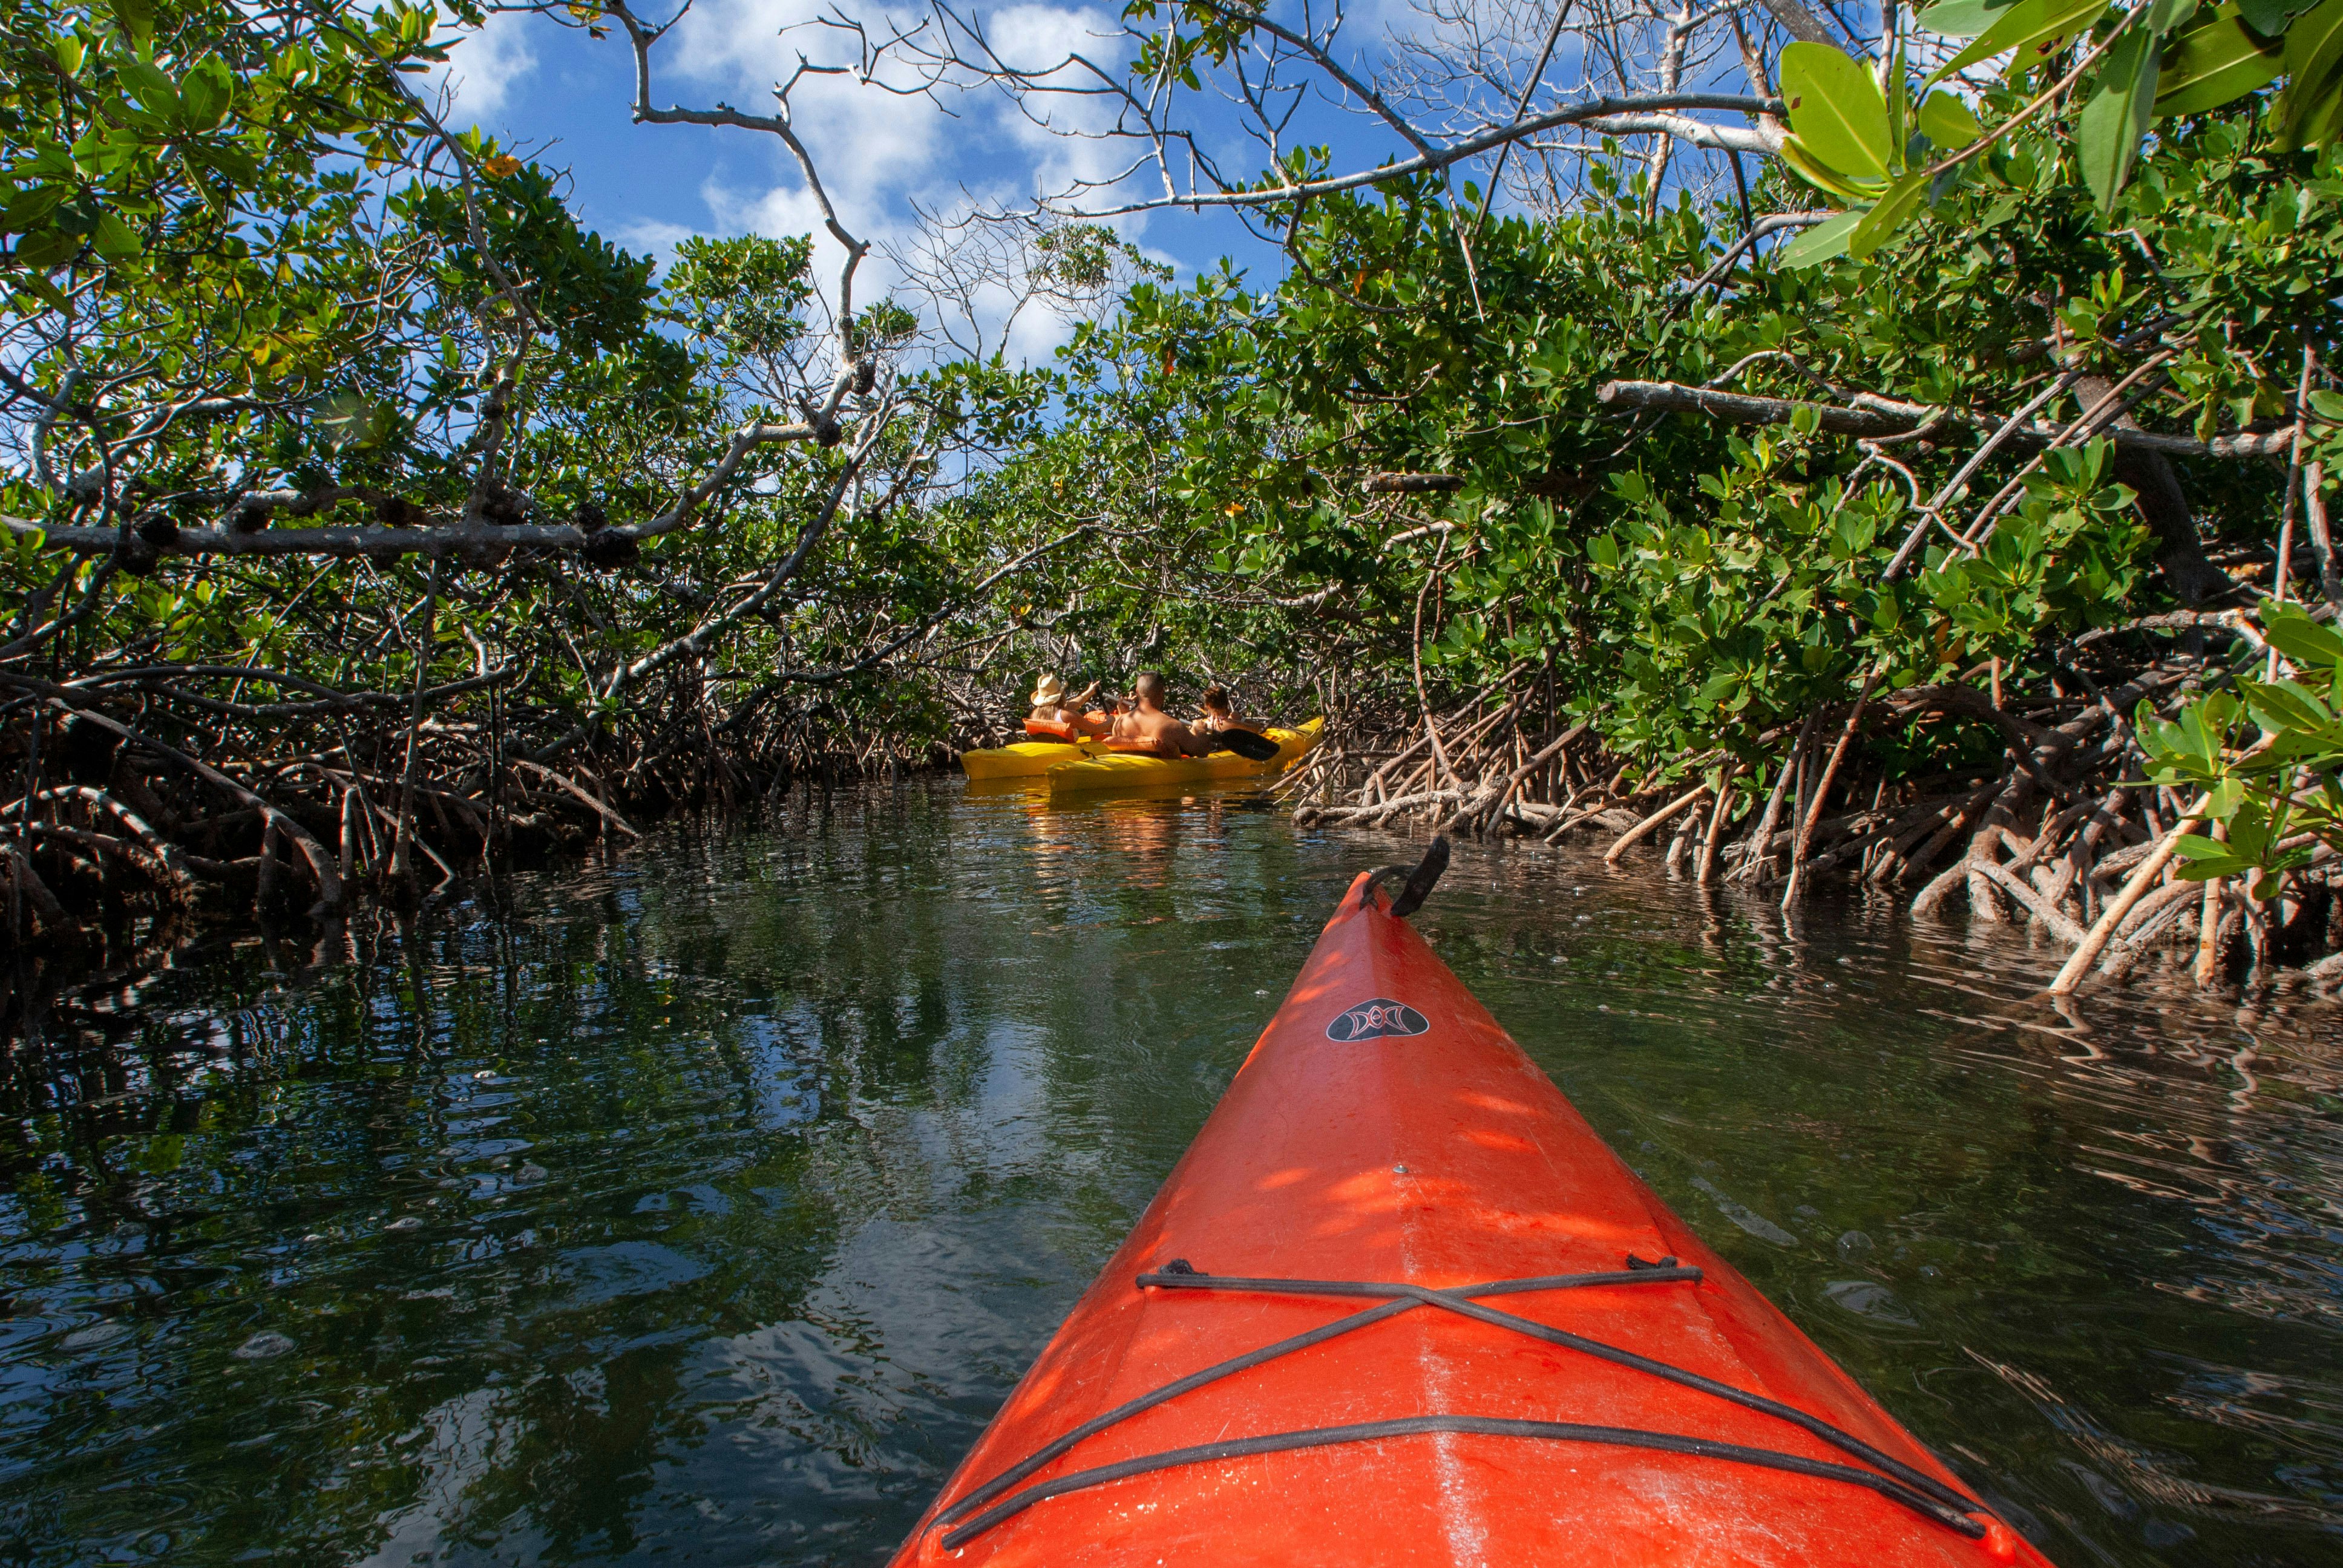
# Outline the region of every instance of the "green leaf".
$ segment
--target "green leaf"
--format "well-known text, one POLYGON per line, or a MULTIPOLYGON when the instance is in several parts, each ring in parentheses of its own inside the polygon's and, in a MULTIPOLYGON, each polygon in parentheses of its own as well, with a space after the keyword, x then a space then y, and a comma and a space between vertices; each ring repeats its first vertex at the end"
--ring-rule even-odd
POLYGON ((1711 677, 1699 689, 1693 699, 1696 707, 1704 708, 1719 705, 1732 693, 1742 678, 1737 671, 1726 670, 1711 677))
POLYGON ((2156 114, 2164 116, 2203 113, 2260 88, 2275 79, 2282 68, 2282 46, 2253 33, 2241 22, 2237 0, 2228 0, 2207 19, 2174 38, 2166 48, 2157 87, 2156 114))
POLYGON ((108 211, 100 217, 91 237, 94 246, 102 256, 115 260, 125 259, 140 255, 144 243, 118 215, 108 211))
POLYGON ((47 229, 26 235, 17 242, 11 260, 21 266, 47 270, 70 259, 79 249, 81 242, 78 236, 59 229, 47 229))
POLYGON ((2077 136, 2081 171, 2101 213, 2110 212, 2135 165, 2138 150, 2154 117, 2160 43, 2146 26, 2136 25, 2117 41, 2104 59, 2096 77, 2097 86, 2080 116, 2077 136))
POLYGON ((1942 90, 1930 93, 1921 106, 1917 117, 1919 129, 1937 147, 1947 149, 1966 147, 1984 135, 1983 124, 1967 104, 1955 95, 1942 90))
POLYGON ((2298 668, 2332 669, 2343 664, 2343 638, 2291 605, 2274 603, 2265 607, 2262 615, 2265 634, 2270 643, 2298 668))
POLYGON ((1876 194, 1885 180, 1874 179, 1858 181, 1822 164, 1812 156, 1794 136, 1785 138, 1778 155, 1799 176, 1824 192, 1845 202, 1855 204, 1867 203, 1876 194))
POLYGON ((1929 181, 1925 171, 1916 170, 1895 180, 1848 236, 1847 252, 1854 259, 1865 259, 1885 246, 1919 208, 1926 194, 1929 181))
POLYGON ((260 176, 257 163, 244 147, 227 142, 189 146, 184 155, 193 163, 214 169, 239 186, 248 186, 256 183, 260 176))
MULTIPOLYGON (((66 296, 40 273, 19 272, 9 280, 14 287, 34 297, 50 308, 63 312, 72 308, 66 296)), ((19 309, 30 309, 20 297, 15 302, 19 309)))
POLYGON ((1973 37, 1989 29, 2007 9, 2013 0, 1942 0, 1916 16, 1917 25, 1929 31, 1950 36, 1973 37))
POLYGON ((1785 45, 1780 57, 1779 75, 1792 130, 1811 157, 1831 169, 1857 177, 1885 178, 1895 154, 1885 100, 1873 75, 1842 51, 1828 45, 1800 41, 1785 45))
POLYGON ((150 49, 153 38, 155 9, 153 0, 112 0, 111 7, 118 26, 137 50, 143 53, 150 49))
POLYGON ((2292 19, 2311 10, 2318 0, 2236 0, 2235 10, 2245 24, 2267 38, 2276 41, 2286 33, 2292 19))
POLYGON ((2315 10, 2295 21, 2284 36, 2284 70, 2290 79, 2278 102, 2278 116, 2287 145, 2298 149, 2322 145, 2338 133, 2338 99, 2343 99, 2343 0, 2327 0, 2315 10))
POLYGON ((139 106, 155 114, 176 117, 182 112, 177 88, 166 73, 150 64, 137 59, 117 59, 115 63, 118 80, 136 98, 139 106))
POLYGON ((44 227, 53 216, 69 192, 69 187, 57 185, 40 185, 19 190, 5 204, 5 216, 0 216, 0 232, 30 233, 44 227))
POLYGON ((2230 852, 2225 847, 2207 839, 2190 838, 2180 840, 2181 845, 2202 844, 2211 850, 2211 854, 2193 853, 2184 849, 2181 853, 2187 856, 2187 862, 2175 869, 2179 880, 2206 881, 2213 879, 2245 875, 2258 869, 2255 864, 2230 852))
POLYGON ((206 58, 187 74, 183 83, 181 95, 186 120, 191 129, 201 131, 214 129, 225 120, 233 96, 234 78, 227 66, 216 56, 206 58))
POLYGON ((1784 266, 1796 268, 1811 266, 1845 253, 1850 238, 1868 209, 1857 209, 1839 214, 1812 227, 1776 253, 1776 260, 1784 266))
POLYGON ((2153 36, 2162 38, 2169 35, 2178 25, 2192 18, 2201 7, 2202 0, 2147 0, 2146 14, 2137 25, 2153 36))
POLYGON ((2087 29, 2107 10, 2107 0, 2017 0, 1984 33, 1932 74, 1923 85, 1924 90, 1966 66, 2008 51, 2017 51, 2020 65, 2032 64, 2026 54, 2087 29))
POLYGON ((2294 141, 2303 148, 2313 149, 2343 142, 2343 80, 2329 83, 2329 91, 2306 112, 2306 116, 2295 132, 2294 141))

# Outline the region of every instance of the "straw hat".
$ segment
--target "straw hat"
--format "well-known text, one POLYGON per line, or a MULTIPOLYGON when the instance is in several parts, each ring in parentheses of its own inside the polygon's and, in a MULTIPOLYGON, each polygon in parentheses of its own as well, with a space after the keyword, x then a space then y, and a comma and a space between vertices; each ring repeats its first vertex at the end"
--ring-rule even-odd
POLYGON ((1041 674, 1030 699, 1030 705, 1035 707, 1056 705, 1062 700, 1065 689, 1061 678, 1054 672, 1041 674))

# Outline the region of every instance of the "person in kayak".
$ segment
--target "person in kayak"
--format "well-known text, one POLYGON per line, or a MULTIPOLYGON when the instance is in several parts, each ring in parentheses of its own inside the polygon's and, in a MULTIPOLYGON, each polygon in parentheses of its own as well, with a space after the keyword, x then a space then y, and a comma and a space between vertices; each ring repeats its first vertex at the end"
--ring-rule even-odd
POLYGON ((1163 710, 1162 700, 1167 689, 1162 676, 1151 670, 1137 677, 1132 705, 1114 718, 1111 739, 1151 746, 1158 756, 1172 758, 1205 755, 1212 749, 1207 739, 1193 733, 1187 725, 1163 710))
POLYGON ((1069 699, 1062 680, 1054 671, 1041 675, 1031 696, 1029 722, 1066 729, 1078 735, 1102 736, 1108 732, 1111 721, 1105 713, 1085 711, 1084 704, 1098 692, 1099 685, 1096 681, 1069 699))
POLYGON ((1199 700, 1202 717, 1191 725, 1191 729, 1197 734, 1210 736, 1237 729, 1257 734, 1266 733, 1267 721, 1251 718, 1238 718, 1234 712, 1232 696, 1224 686, 1215 685, 1207 689, 1199 700))

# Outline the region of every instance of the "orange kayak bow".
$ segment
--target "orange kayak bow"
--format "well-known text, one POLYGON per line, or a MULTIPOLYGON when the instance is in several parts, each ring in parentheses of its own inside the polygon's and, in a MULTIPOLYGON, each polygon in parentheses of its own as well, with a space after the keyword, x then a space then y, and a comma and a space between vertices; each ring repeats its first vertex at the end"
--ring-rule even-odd
POLYGON ((896 1559, 896 1564, 1282 1565, 1561 1568, 1630 1565, 1988 1564, 2045 1562, 1680 1220, 1614 1154, 1403 919, 1437 872, 1429 856, 1395 908, 1372 872, 1345 894, 1278 1013, 1145 1214, 965 1459, 896 1559))

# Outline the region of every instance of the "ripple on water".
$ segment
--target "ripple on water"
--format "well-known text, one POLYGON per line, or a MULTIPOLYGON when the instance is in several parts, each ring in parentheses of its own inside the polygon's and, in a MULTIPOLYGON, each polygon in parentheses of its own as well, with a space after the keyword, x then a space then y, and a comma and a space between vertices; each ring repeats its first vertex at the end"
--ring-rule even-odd
MULTIPOLYGON (((32 1017, 0 1088, 0 1523, 14 1561, 870 1563, 897 1541, 1187 1145, 1355 869, 1402 858, 1389 837, 1303 832, 1240 798, 1102 800, 1073 808, 944 786, 804 801, 753 833, 670 833, 597 863, 532 876, 408 927, 369 915, 336 951, 231 940, 55 998, 32 1017)), ((1883 904, 1821 903, 1786 924, 1764 902, 1607 871, 1587 857, 1465 848, 1421 924, 1471 986, 1667 1200, 1909 1424, 2066 1563, 2312 1562, 2333 1556, 2343 1510, 2343 1018, 2334 1007, 2140 989, 2063 1011, 2039 998, 2058 955, 2005 928, 1906 924, 1883 904)))

